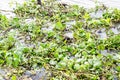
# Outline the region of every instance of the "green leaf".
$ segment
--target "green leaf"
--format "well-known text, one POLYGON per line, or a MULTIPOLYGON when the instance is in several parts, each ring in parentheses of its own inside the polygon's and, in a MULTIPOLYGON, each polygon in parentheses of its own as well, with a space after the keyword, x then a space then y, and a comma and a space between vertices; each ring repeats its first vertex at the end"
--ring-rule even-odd
POLYGON ((0 64, 3 64, 4 62, 4 60, 2 59, 0 59, 0 64))
POLYGON ((120 71, 120 66, 117 66, 116 69, 119 73, 120 71))
POLYGON ((75 71, 76 70, 79 70, 80 68, 80 66, 77 62, 74 66, 75 71))
POLYGON ((88 13, 84 13, 86 14, 82 17, 86 20, 87 20, 91 17, 90 16, 88 13))
POLYGON ((54 57, 57 58, 59 57, 59 53, 57 51, 55 54, 54 52, 54 57))
POLYGON ((12 80, 17 80, 17 79, 16 75, 13 75, 11 79, 12 80))
POLYGON ((61 22, 57 22, 55 26, 56 26, 56 29, 61 30, 65 29, 64 28, 63 24, 61 22))

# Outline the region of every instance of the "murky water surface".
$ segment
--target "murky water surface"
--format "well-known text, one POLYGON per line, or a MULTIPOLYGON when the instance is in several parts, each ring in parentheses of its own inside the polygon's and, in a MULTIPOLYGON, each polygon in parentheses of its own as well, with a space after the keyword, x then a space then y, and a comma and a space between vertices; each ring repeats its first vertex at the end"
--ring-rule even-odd
POLYGON ((104 12, 105 11, 99 10, 96 12, 94 12, 90 13, 91 18, 101 18, 104 12))
MULTIPOLYGON (((11 15, 13 17, 16 15, 10 11, 14 11, 12 10, 16 7, 16 3, 22 4, 23 3, 26 1, 29 1, 27 0, 2 0, 4 1, 0 1, 0 12, 3 14, 7 15, 7 16, 9 19, 11 15)), ((58 2, 63 3, 69 4, 73 5, 73 4, 77 5, 82 6, 89 9, 90 8, 95 8, 96 4, 96 0, 57 0, 58 2)), ((112 8, 116 8, 120 9, 120 0, 108 0, 110 1, 106 0, 97 0, 97 2, 103 4, 108 7, 112 8)), ((101 12, 94 14, 92 14, 93 18, 95 14, 98 18, 100 16, 101 12)))

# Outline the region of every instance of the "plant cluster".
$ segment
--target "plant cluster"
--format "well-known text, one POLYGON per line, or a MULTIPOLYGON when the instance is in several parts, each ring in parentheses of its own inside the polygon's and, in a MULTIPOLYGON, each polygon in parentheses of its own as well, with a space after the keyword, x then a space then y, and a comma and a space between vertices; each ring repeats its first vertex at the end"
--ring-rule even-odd
POLYGON ((2 37, 0 37, 0 64, 1 66, 5 65, 15 67, 13 68, 23 67, 26 69, 39 69, 43 67, 52 75, 48 75, 50 80, 77 80, 81 79, 86 80, 108 80, 119 79, 120 77, 120 34, 112 36, 110 36, 106 39, 101 40, 94 34, 90 31, 95 30, 103 28, 110 29, 112 25, 112 23, 117 22, 119 22, 120 15, 119 14, 120 10, 116 9, 115 9, 111 12, 106 11, 103 15, 103 17, 101 18, 95 19, 91 18, 89 11, 85 10, 85 9, 75 5, 71 6, 69 6, 65 4, 60 4, 55 1, 48 0, 47 2, 43 3, 43 6, 37 5, 36 1, 32 0, 32 1, 27 2, 22 5, 17 5, 17 7, 14 12, 16 13, 16 17, 11 19, 7 19, 4 15, 0 14, 0 25, 3 29, 0 30, 2 37), (116 51, 112 54, 108 53, 102 54, 101 51, 103 50, 110 50, 111 52, 114 50, 116 51), (75 23, 71 23, 71 21, 75 21, 75 23), (66 36, 67 32, 68 33, 70 34, 66 36))

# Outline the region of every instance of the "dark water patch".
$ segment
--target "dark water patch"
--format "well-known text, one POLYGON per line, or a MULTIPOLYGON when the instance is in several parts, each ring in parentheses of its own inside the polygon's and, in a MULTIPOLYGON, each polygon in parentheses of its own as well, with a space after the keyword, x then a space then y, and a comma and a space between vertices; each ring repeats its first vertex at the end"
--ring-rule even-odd
POLYGON ((90 13, 90 17, 93 18, 102 18, 102 16, 104 12, 103 10, 98 10, 98 11, 90 13))
POLYGON ((73 39, 74 37, 73 36, 73 32, 66 32, 63 36, 66 38, 73 39))
POLYGON ((115 28, 111 28, 111 31, 115 34, 119 34, 120 33, 117 28, 113 27, 115 28))
POLYGON ((7 18, 9 19, 17 16, 16 15, 16 14, 12 12, 8 12, 2 11, 1 14, 6 15, 7 18))
POLYGON ((23 74, 19 79, 20 80, 48 80, 47 72, 45 68, 42 68, 38 70, 26 70, 23 74))
POLYGON ((119 52, 120 51, 114 50, 101 50, 100 53, 104 55, 111 54, 115 54, 119 52))
POLYGON ((72 26, 76 24, 76 21, 73 20, 65 23, 66 25, 66 29, 68 30, 74 27, 72 26))
POLYGON ((36 75, 32 77, 32 80, 46 80, 46 72, 45 68, 41 68, 41 70, 36 71, 36 75))
POLYGON ((29 19, 25 19, 24 23, 25 21, 26 24, 33 23, 37 20, 34 18, 28 18, 29 19))
POLYGON ((46 32, 53 31, 54 27, 53 23, 48 22, 43 25, 42 26, 41 30, 44 32, 46 32))
POLYGON ((115 75, 113 80, 118 80, 118 79, 115 75))
POLYGON ((33 75, 32 72, 27 70, 27 71, 24 72, 24 76, 25 75, 29 77, 33 75))
POLYGON ((113 24, 113 27, 109 29, 115 34, 119 34, 120 32, 120 23, 113 24))
POLYGON ((99 37, 98 38, 102 39, 106 39, 107 38, 106 29, 104 28, 99 30, 96 30, 95 34, 99 37))
POLYGON ((92 31, 93 35, 95 31, 95 36, 96 34, 98 38, 101 39, 106 39, 113 35, 115 35, 120 34, 120 24, 114 24, 116 25, 112 25, 114 26, 108 29, 104 28, 95 30, 93 29, 92 31), (112 35, 111 33, 112 31, 112 35))
POLYGON ((6 74, 7 74, 5 70, 1 69, 0 70, 0 80, 6 80, 4 78, 6 74))

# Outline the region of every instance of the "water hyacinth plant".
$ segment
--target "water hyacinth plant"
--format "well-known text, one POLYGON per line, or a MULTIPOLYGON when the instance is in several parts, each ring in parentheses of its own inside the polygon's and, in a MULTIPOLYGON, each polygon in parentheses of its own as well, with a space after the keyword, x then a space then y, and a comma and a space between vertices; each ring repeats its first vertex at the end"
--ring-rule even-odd
MULTIPOLYGON (((11 70, 11 74, 7 75, 9 79, 16 80, 25 75, 24 73, 28 70, 39 70, 44 68, 44 69, 46 73, 37 73, 32 74, 31 72, 31 75, 28 80, 36 78, 36 76, 40 75, 44 76, 37 77, 37 80, 41 79, 42 80, 46 79, 49 80, 115 80, 115 79, 119 80, 120 78, 120 33, 111 35, 107 34, 106 33, 107 37, 104 39, 100 39, 99 37, 103 32, 107 33, 112 28, 114 23, 119 23, 120 18, 119 14, 120 10, 116 9, 111 10, 107 9, 103 14, 101 18, 92 18, 90 15, 91 10, 87 10, 82 7, 80 7, 76 5, 69 5, 61 4, 57 2, 54 0, 48 0, 41 4, 43 5, 37 5, 37 2, 35 0, 31 0, 21 5, 17 5, 16 10, 15 8, 14 12, 17 16, 11 19, 6 18, 4 15, 0 14, 0 50, 0 63, 1 67, 10 67, 18 70, 16 71, 18 72, 12 72, 11 70), (103 27, 106 30, 102 31, 103 27), (97 29, 98 30, 98 34, 96 34, 97 29)), ((118 32, 119 31, 119 27, 117 27, 118 32)))

